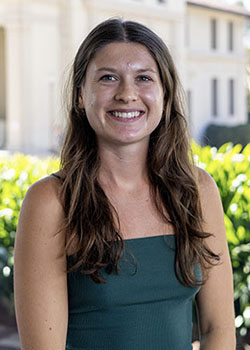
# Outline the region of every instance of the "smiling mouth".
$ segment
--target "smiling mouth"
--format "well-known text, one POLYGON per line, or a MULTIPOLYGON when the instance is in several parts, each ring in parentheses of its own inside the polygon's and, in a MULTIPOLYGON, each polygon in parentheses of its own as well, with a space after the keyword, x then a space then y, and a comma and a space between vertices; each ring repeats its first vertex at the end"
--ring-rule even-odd
POLYGON ((110 111, 107 113, 117 118, 126 119, 134 119, 139 117, 143 115, 141 114, 144 114, 144 112, 140 110, 134 110, 136 111, 124 112, 114 111, 110 111))

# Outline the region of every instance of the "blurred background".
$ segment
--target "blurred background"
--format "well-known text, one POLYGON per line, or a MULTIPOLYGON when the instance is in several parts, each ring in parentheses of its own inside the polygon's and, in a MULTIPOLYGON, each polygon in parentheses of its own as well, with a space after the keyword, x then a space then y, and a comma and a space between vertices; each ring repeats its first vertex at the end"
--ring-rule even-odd
MULTIPOLYGON (((173 56, 186 92, 189 115, 189 122, 193 138, 201 144, 217 142, 218 134, 231 132, 220 128, 214 128, 211 135, 211 126, 233 127, 248 124, 247 105, 247 95, 249 95, 250 73, 250 1, 175 0, 54 0, 0 0, 0 148, 40 154, 58 150, 63 131, 62 87, 67 79, 74 56, 81 42, 88 32, 99 22, 113 16, 119 16, 145 23, 158 33, 166 42, 173 56)), ((250 129, 241 128, 238 137, 246 138, 250 133, 250 129)), ((219 142, 223 143, 223 136, 219 142)), ((235 132, 231 134, 235 137, 235 132)))
MULTIPOLYGON (((250 181, 250 0, 236 1, 228 0, 46 0, 0 0, 0 350, 19 349, 13 305, 13 249, 19 210, 27 188, 40 178, 58 169, 58 154, 63 136, 65 121, 65 103, 67 96, 63 93, 77 49, 88 32, 98 23, 108 18, 116 16, 138 21, 147 25, 160 35, 168 46, 176 64, 185 92, 188 113, 187 117, 194 143, 193 147, 196 163, 208 171, 216 181, 222 197, 230 252, 234 270, 236 325, 238 340, 238 349, 250 349, 250 181)), ((194 338, 199 336, 194 332, 194 338)))

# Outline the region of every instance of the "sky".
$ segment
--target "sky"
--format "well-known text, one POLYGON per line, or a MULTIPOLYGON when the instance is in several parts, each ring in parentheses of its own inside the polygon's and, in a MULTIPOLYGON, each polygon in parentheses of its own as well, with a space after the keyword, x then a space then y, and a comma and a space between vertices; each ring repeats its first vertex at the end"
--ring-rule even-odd
MULTIPOLYGON (((245 45, 249 50, 250 48, 250 26, 248 26, 247 34, 245 36, 244 41, 245 45)), ((250 0, 242 0, 242 1, 244 4, 245 8, 249 11, 250 11, 250 0)), ((221 0, 226 3, 233 4, 237 2, 237 0, 221 0)))
MULTIPOLYGON (((250 0, 242 0, 242 1, 244 4, 246 8, 246 9, 250 11, 250 0)), ((237 0, 222 0, 225 2, 231 4, 233 4, 237 2, 237 0)))

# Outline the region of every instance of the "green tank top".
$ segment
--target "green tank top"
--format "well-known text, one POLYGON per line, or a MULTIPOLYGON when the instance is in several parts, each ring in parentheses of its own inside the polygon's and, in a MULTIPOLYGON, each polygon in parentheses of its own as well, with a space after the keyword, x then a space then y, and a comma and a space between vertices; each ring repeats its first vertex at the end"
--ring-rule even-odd
MULTIPOLYGON (((125 247, 123 258, 119 260, 120 273, 109 274, 103 269, 99 270, 106 280, 106 284, 96 284, 90 276, 84 275, 77 271, 68 274, 68 294, 69 314, 66 349, 71 350, 112 350, 192 350, 192 300, 201 287, 184 287, 177 279, 174 271, 175 253, 175 235, 167 235, 130 239, 124 241, 136 258, 136 266, 133 259, 125 247)), ((195 268, 196 275, 201 279, 201 270, 199 264, 195 268)))

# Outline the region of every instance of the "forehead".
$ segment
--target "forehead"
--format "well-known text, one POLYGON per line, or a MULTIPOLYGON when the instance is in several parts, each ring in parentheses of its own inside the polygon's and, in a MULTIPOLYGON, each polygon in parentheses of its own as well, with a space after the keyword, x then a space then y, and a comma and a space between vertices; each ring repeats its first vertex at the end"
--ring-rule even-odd
POLYGON ((111 67, 125 69, 135 69, 133 70, 148 68, 153 68, 158 71, 157 65, 154 59, 148 49, 144 45, 136 43, 126 42, 116 42, 108 44, 99 50, 91 61, 90 60, 89 69, 93 71, 97 70, 102 67, 111 67))

